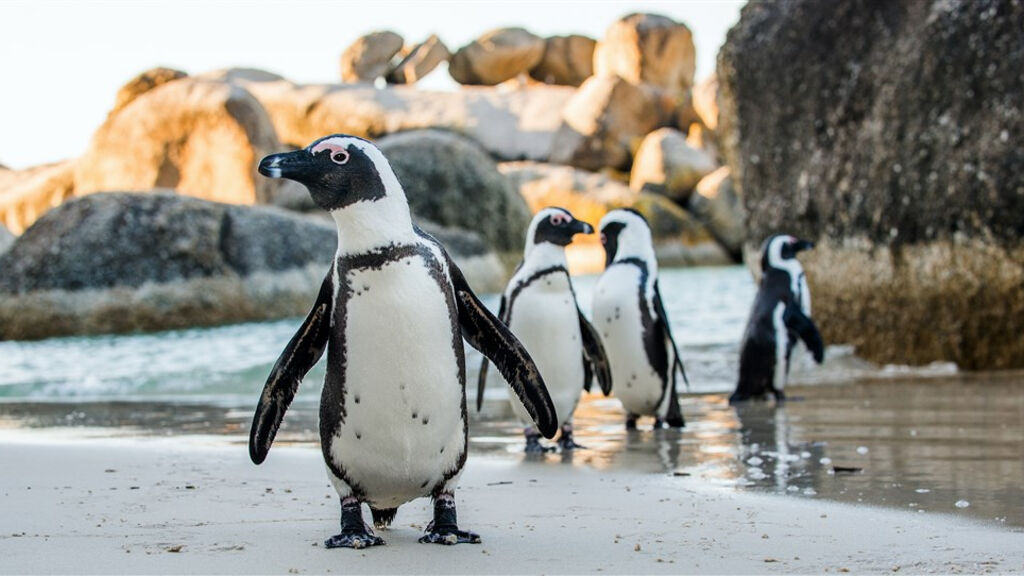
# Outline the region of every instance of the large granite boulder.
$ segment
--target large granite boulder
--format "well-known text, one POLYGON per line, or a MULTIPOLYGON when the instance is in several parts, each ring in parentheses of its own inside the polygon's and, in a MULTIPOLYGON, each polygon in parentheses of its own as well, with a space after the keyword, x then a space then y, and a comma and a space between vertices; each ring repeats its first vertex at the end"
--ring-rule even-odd
POLYGON ((0 171, 0 224, 4 225, 11 231, 19 234, 50 209, 59 205, 75 194, 74 180, 75 160, 69 160, 35 167, 22 170, 8 170, 0 171))
POLYGON ((636 84, 649 84, 670 92, 678 94, 687 92, 693 84, 695 69, 695 49, 691 32, 685 25, 663 16, 652 14, 630 14, 612 24, 606 32, 605 37, 598 42, 594 54, 594 72, 598 75, 616 75, 636 84))
POLYGON ((747 4, 719 56, 721 141, 734 181, 745 202, 751 248, 772 232, 786 231, 816 240, 819 245, 803 259, 814 297, 815 317, 827 342, 855 343, 858 354, 875 361, 905 364, 947 360, 969 369, 1023 367, 1024 285, 1024 146, 1024 51, 1020 50, 1024 4, 1018 0, 887 2, 851 0, 837 3, 789 2, 747 4))
POLYGON ((110 113, 113 114, 122 109, 142 94, 166 83, 186 77, 187 73, 179 70, 163 67, 157 67, 145 71, 133 78, 118 90, 115 101, 115 105, 110 113))
POLYGON ((698 218, 708 229, 712 235, 736 262, 742 261, 744 244, 747 238, 743 206, 729 175, 729 168, 723 166, 704 177, 696 186, 687 203, 688 210, 698 218))
POLYGON ((461 84, 474 85, 495 85, 528 72, 540 62, 545 48, 545 40, 521 28, 500 28, 491 31, 458 50, 451 58, 448 70, 453 79, 461 84))
POLYGON ((643 140, 635 156, 630 176, 630 187, 635 190, 662 194, 682 204, 686 202, 693 190, 702 179, 716 169, 714 159, 708 154, 689 145, 685 134, 673 128, 661 128, 647 135, 643 140))
MULTIPOLYGON (((715 241, 709 230, 684 210, 663 196, 632 191, 628 186, 605 175, 565 166, 531 162, 507 162, 499 165, 499 169, 506 175, 526 201, 532 213, 536 213, 546 207, 555 206, 566 208, 575 216, 596 226, 608 211, 619 208, 633 208, 644 214, 651 223, 657 258, 664 266, 681 266, 726 264, 731 261, 729 256, 715 241)), ((599 241, 599 235, 577 236, 567 250, 574 273, 598 273, 604 267, 604 253, 599 241)))
POLYGON ((450 132, 435 130, 421 130, 392 135, 378 140, 377 145, 389 160, 405 190, 413 215, 445 226, 461 228, 475 232, 485 239, 489 247, 500 252, 517 252, 522 250, 525 231, 529 224, 530 215, 525 204, 505 177, 499 172, 495 163, 474 141, 450 132))
POLYGON ((179 193, 216 201, 243 204, 270 202, 280 186, 279 182, 258 176, 256 169, 259 158, 280 149, 272 124, 259 102, 243 89, 233 84, 193 78, 183 78, 160 85, 138 96, 123 108, 111 114, 94 135, 87 151, 75 164, 75 193, 81 195, 99 191, 171 188, 179 193))
POLYGON ((427 75, 443 62, 447 62, 451 57, 451 53, 445 44, 435 35, 431 35, 425 41, 414 46, 404 56, 386 75, 386 81, 395 84, 413 84, 427 75))
MULTIPOLYGON (((63 335, 151 331, 305 315, 314 300, 336 250, 337 232, 331 219, 308 218, 275 208, 228 205, 162 192, 142 193, 105 193, 72 200, 44 215, 0 259, 0 339, 36 339, 63 335)), ((444 241, 474 286, 500 287, 503 276, 497 257, 474 235, 426 224, 427 229, 444 241)))
POLYGON ((536 80, 550 84, 577 86, 581 85, 586 79, 593 75, 593 54, 597 42, 589 37, 578 35, 550 37, 546 39, 542 58, 529 72, 530 76, 536 80))
POLYGON ((417 90, 404 86, 390 86, 380 89, 365 85, 301 85, 282 80, 264 82, 237 80, 237 84, 255 96, 267 111, 282 142, 295 147, 305 146, 317 138, 333 133, 345 133, 372 139, 398 132, 429 128, 439 128, 460 133, 477 141, 494 157, 506 160, 547 160, 552 153, 555 133, 562 123, 562 111, 575 91, 572 87, 539 85, 512 90, 499 90, 481 87, 467 87, 455 92, 437 92, 417 90))
POLYGON ((719 110, 718 105, 718 96, 719 86, 718 79, 716 74, 712 74, 693 87, 692 92, 692 106, 695 113, 698 116, 704 127, 711 131, 717 130, 719 110))
POLYGON ((372 82, 376 79, 383 76, 389 71, 392 59, 403 49, 404 41, 400 35, 390 31, 379 31, 362 36, 346 48, 340 58, 340 75, 342 82, 356 83, 363 82, 372 82))
POLYGON ((629 169, 634 153, 645 135, 658 126, 660 120, 649 93, 640 87, 616 76, 594 76, 585 81, 565 106, 562 123, 554 137, 550 159, 552 163, 565 164, 593 171, 606 167, 617 169, 629 169))

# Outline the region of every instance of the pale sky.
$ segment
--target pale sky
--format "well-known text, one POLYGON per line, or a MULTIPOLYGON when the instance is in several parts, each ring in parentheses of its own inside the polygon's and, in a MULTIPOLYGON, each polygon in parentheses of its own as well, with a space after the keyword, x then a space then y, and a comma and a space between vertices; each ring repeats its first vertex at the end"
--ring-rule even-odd
MULTIPOLYGON (((338 57, 347 45, 366 32, 388 29, 398 33, 410 44, 436 33, 453 52, 485 32, 496 27, 520 26, 540 36, 576 33, 599 39, 611 22, 631 12, 660 13, 690 26, 696 43, 698 80, 714 71, 716 53, 746 0, 695 0, 614 2, 586 1, 374 2, 294 0, 232 1, 151 0, 146 2, 5 0, 0 3, 0 164, 16 169, 83 155, 93 132, 103 122, 119 88, 137 73, 155 66, 168 66, 194 74, 225 67, 254 67, 274 72, 300 83, 338 82, 338 57)), ((446 77, 432 74, 422 81, 422 86, 446 88, 452 83, 446 77)))

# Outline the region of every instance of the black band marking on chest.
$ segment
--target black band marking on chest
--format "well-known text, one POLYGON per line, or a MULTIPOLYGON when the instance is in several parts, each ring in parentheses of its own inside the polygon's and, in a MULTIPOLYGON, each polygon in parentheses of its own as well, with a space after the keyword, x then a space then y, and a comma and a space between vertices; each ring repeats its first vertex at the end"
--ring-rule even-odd
MULTIPOLYGON (((507 308, 505 318, 500 318, 507 326, 512 316, 512 310, 519 294, 534 282, 539 279, 550 274, 560 273, 564 273, 568 279, 569 275, 568 269, 561 265, 556 265, 538 270, 525 279, 517 283, 509 295, 507 308)), ((571 280, 570 282, 570 291, 571 289, 571 280)))

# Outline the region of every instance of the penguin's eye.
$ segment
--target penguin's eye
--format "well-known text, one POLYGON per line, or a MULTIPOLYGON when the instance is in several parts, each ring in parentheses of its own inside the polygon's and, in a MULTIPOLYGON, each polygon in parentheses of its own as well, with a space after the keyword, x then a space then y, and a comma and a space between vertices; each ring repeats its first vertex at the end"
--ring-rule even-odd
POLYGON ((554 225, 559 226, 563 226, 567 224, 569 220, 568 217, 561 213, 557 213, 550 216, 550 222, 554 225))
POLYGON ((347 163, 350 157, 349 153, 345 150, 339 150, 331 153, 330 157, 333 162, 339 165, 343 165, 347 163))

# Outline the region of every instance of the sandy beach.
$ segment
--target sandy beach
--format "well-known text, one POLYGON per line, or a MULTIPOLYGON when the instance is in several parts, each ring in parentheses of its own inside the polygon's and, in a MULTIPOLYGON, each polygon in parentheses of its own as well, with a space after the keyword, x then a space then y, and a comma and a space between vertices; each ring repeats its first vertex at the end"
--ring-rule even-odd
POLYGON ((337 530, 338 500, 327 482, 319 450, 309 447, 276 446, 263 466, 250 464, 243 444, 212 438, 74 440, 42 433, 11 433, 1 439, 0 571, 4 573, 581 573, 627 573, 1020 572, 1024 571, 1024 533, 944 516, 737 492, 692 478, 513 461, 471 454, 459 491, 459 524, 482 535, 484 544, 447 547, 420 545, 416 541, 430 515, 426 499, 402 506, 393 528, 380 532, 389 545, 369 550, 326 550, 320 542, 337 530))

